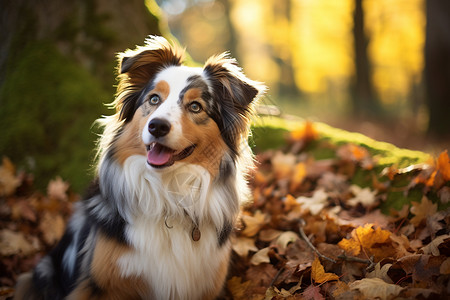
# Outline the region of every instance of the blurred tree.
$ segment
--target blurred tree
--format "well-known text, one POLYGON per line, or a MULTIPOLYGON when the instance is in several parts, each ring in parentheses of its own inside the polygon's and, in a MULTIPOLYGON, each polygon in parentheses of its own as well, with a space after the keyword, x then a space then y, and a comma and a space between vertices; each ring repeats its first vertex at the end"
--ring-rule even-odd
POLYGON ((148 34, 162 34, 155 0, 132 0, 128 1, 110 0, 84 0, 76 1, 54 0, 31 1, 25 0, 6 0, 0 2, 0 121, 0 155, 7 155, 21 168, 32 169, 38 185, 44 188, 50 178, 59 175, 70 182, 75 190, 80 191, 90 179, 87 174, 90 167, 95 136, 91 127, 94 120, 107 112, 102 105, 112 100, 116 60, 116 53, 143 43, 148 34))
POLYGON ((450 1, 446 0, 428 0, 426 3, 426 16, 427 20, 426 27, 425 60, 425 68, 426 98, 429 111, 429 125, 428 129, 429 133, 442 136, 450 134, 450 119, 449 115, 450 103, 450 1))
POLYGON ((380 111, 380 106, 374 92, 373 84, 371 78, 371 65, 368 57, 367 50, 369 40, 365 32, 364 19, 363 0, 355 0, 355 6, 353 14, 354 26, 353 25, 354 45, 355 67, 355 73, 352 88, 352 108, 354 113, 359 116, 376 116, 380 111))
POLYGON ((300 92, 295 82, 295 72, 293 66, 292 56, 293 42, 291 33, 293 24, 292 21, 292 0, 278 0, 273 3, 274 7, 274 16, 280 25, 284 25, 282 29, 277 32, 272 32, 271 40, 276 40, 279 35, 283 35, 283 41, 280 49, 274 49, 275 51, 271 54, 274 56, 274 60, 279 65, 280 71, 280 77, 278 81, 279 86, 278 89, 280 95, 289 98, 293 97, 298 98, 300 92))

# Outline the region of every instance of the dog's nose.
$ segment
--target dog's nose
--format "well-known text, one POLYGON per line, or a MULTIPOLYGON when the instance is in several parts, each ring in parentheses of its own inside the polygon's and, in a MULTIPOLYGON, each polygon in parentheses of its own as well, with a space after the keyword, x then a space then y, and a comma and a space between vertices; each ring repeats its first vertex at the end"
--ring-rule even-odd
POLYGON ((149 131, 154 137, 159 138, 157 137, 162 137, 168 134, 171 128, 170 124, 167 120, 163 119, 156 118, 152 120, 151 120, 148 126, 149 131))

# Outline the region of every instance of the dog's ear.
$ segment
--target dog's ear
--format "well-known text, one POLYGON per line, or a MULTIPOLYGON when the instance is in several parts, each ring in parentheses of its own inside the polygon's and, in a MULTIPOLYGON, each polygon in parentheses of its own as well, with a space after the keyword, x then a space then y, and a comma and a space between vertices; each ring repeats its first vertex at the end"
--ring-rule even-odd
POLYGON ((222 101, 231 103, 238 110, 246 111, 251 102, 256 99, 258 95, 262 94, 265 90, 265 88, 261 83, 251 80, 244 75, 241 69, 234 58, 229 57, 227 53, 223 53, 223 54, 209 58, 204 67, 204 71, 211 82, 215 93, 219 93, 222 101))
POLYGON ((203 71, 208 79, 213 90, 212 93, 218 104, 218 115, 213 114, 213 118, 216 122, 226 143, 236 155, 239 151, 236 137, 242 136, 246 137, 249 125, 250 118, 254 111, 255 100, 265 92, 265 86, 259 82, 253 81, 246 77, 234 58, 229 57, 227 53, 212 57, 205 63, 203 71))
POLYGON ((138 47, 134 50, 128 50, 123 53, 118 54, 118 84, 116 98, 114 104, 118 112, 120 112, 120 120, 130 120, 138 106, 138 100, 142 90, 155 76, 155 75, 165 67, 181 65, 184 57, 184 50, 178 47, 171 45, 165 38, 154 36, 150 36, 145 42, 145 46, 138 47))

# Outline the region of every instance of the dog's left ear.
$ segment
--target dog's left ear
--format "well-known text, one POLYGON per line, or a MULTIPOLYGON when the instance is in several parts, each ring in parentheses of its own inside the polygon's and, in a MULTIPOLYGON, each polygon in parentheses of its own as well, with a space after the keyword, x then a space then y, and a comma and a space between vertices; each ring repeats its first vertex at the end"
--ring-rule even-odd
POLYGON ((219 95, 221 102, 226 105, 231 105, 241 113, 247 112, 251 103, 265 91, 265 86, 258 82, 251 80, 245 76, 241 69, 237 64, 236 60, 228 56, 226 52, 220 55, 212 57, 205 63, 204 70, 205 73, 211 82, 215 93, 219 95))

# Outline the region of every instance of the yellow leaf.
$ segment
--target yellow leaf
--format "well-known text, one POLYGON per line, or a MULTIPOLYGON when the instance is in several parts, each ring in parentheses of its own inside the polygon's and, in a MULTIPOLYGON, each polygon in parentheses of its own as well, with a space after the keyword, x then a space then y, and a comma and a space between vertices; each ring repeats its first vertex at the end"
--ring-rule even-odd
POLYGON ((253 216, 246 215, 242 215, 242 219, 245 225, 245 229, 242 231, 242 235, 249 237, 251 237, 255 235, 259 232, 261 228, 267 221, 267 215, 258 210, 258 211, 255 212, 253 216))
POLYGON ((336 274, 332 273, 325 273, 324 268, 321 264, 319 259, 316 255, 316 257, 312 264, 311 273, 312 279, 317 283, 323 283, 329 281, 335 280, 339 280, 339 278, 336 274))
POLYGON ((293 173, 291 180, 290 189, 291 191, 295 191, 302 183, 306 176, 306 167, 305 163, 301 162, 297 164, 296 164, 294 168, 293 173))
POLYGON ((411 220, 410 222, 415 226, 417 226, 429 216, 434 215, 437 211, 437 204, 432 203, 426 196, 422 196, 422 202, 420 203, 416 202, 412 202, 412 206, 410 209, 411 213, 415 215, 411 220))
POLYGON ((379 247, 380 245, 385 244, 391 244, 390 236, 392 234, 388 231, 380 228, 373 229, 373 224, 367 224, 363 227, 358 227, 352 231, 350 239, 345 239, 341 240, 338 244, 341 248, 353 255, 358 255, 361 251, 361 247, 362 247, 373 255, 374 255, 378 258, 382 258, 391 254, 384 249, 379 247), (377 247, 372 247, 377 244, 377 247))
POLYGON ((363 278, 365 279, 355 281, 349 284, 350 289, 354 290, 357 289, 363 294, 366 299, 379 299, 383 300, 392 299, 400 293, 404 289, 398 285, 393 284, 389 284, 378 278, 363 278))

